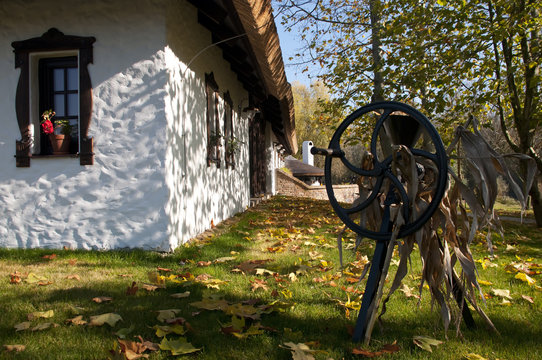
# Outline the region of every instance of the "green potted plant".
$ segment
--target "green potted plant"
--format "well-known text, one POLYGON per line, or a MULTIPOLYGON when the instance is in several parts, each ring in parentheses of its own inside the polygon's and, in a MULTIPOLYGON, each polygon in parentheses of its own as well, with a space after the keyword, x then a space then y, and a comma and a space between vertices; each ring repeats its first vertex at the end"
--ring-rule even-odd
POLYGON ((232 137, 228 138, 226 142, 226 159, 227 165, 231 165, 233 168, 235 164, 234 158, 234 154, 240 152, 241 144, 245 144, 233 135, 232 137))
POLYGON ((54 121, 54 125, 52 118, 57 114, 51 109, 44 111, 41 116, 42 119, 41 122, 42 131, 48 136, 52 146, 54 155, 69 154, 69 149, 71 134, 73 127, 69 122, 69 120, 63 119, 54 121), (59 133, 55 133, 55 129, 60 129, 59 133))

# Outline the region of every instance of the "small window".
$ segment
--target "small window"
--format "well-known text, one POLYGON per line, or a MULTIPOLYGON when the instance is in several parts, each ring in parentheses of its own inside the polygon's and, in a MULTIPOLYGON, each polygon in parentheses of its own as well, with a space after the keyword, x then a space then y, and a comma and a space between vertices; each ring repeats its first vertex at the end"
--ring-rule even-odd
POLYGON ((215 163, 217 167, 220 167, 220 147, 222 140, 222 135, 220 131, 219 110, 219 97, 218 86, 214 78, 214 73, 205 75, 206 85, 207 109, 206 113, 207 141, 207 165, 209 166, 213 163, 215 163))
MULTIPOLYGON (((79 78, 76 55, 71 57, 51 58, 43 58, 39 60, 39 114, 42 114, 45 110, 51 109, 57 113, 52 120, 54 125, 58 127, 59 122, 64 121, 68 124, 70 129, 69 153, 74 154, 78 153, 79 149, 78 143, 79 115, 79 78)), ((48 155, 52 153, 51 144, 48 137, 40 131, 40 138, 39 155, 48 155)))
POLYGON ((51 150, 47 144, 47 139, 42 139, 40 124, 40 115, 46 110, 53 109, 57 114, 52 120, 68 122, 72 126, 71 146, 67 153, 78 154, 80 165, 90 165, 94 164, 93 139, 88 136, 92 112, 92 86, 88 67, 93 61, 93 45, 96 40, 93 36, 85 37, 65 34, 55 28, 51 28, 41 36, 24 40, 11 42, 15 55, 15 68, 20 69, 19 80, 16 90, 15 103, 17 121, 21 136, 21 140, 16 140, 16 167, 30 167, 31 157, 49 156, 51 150))
POLYGON ((235 138, 233 128, 233 102, 228 91, 224 95, 224 127, 225 149, 225 155, 226 167, 230 166, 234 169, 235 162, 234 158, 239 146, 237 138, 235 138))

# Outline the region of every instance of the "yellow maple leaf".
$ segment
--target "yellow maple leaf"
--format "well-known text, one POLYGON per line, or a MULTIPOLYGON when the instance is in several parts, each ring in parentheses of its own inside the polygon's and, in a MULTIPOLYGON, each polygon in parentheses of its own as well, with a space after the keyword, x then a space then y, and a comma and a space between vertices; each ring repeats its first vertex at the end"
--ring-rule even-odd
POLYGON ((524 282, 526 282, 531 286, 535 284, 536 282, 536 280, 530 277, 524 273, 518 273, 515 275, 515 279, 518 279, 524 282))

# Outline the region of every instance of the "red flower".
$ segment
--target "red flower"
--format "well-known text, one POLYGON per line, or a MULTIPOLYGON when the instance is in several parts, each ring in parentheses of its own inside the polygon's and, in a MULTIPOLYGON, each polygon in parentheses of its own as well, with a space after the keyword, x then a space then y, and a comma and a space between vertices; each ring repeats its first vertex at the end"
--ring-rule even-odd
POLYGON ((46 120, 41 123, 41 124, 43 131, 46 134, 51 134, 54 132, 54 128, 52 123, 50 120, 46 120))

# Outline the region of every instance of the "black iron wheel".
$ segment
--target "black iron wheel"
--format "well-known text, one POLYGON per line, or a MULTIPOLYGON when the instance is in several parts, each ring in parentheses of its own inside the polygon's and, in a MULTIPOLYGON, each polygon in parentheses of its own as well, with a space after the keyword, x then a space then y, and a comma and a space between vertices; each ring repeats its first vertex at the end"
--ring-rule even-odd
POLYGON ((388 241, 392 235, 391 231, 384 231, 379 227, 369 229, 354 220, 355 215, 370 206, 376 201, 383 201, 387 190, 392 188, 398 201, 403 203, 402 210, 405 223, 399 231, 398 239, 411 234, 428 221, 438 207, 445 192, 448 178, 447 168, 448 164, 445 150, 440 136, 429 120, 421 113, 412 107, 403 103, 386 101, 373 103, 362 107, 355 111, 342 122, 334 134, 327 149, 315 149, 314 153, 327 155, 325 162, 325 183, 330 203, 341 220, 352 230, 362 236, 379 241, 388 241), (392 156, 383 143, 406 146, 416 159, 416 166, 423 172, 424 166, 420 163, 431 163, 432 173, 434 177, 431 199, 419 213, 411 214, 411 206, 404 178, 391 170, 392 156), (366 197, 350 207, 346 207, 337 201, 332 182, 332 166, 334 161, 339 161, 352 173, 359 177, 368 177, 373 179, 372 192, 366 197), (376 121, 371 139, 370 152, 373 156, 371 169, 364 168, 350 159, 344 150, 347 140, 360 124, 364 124, 369 121, 376 121))

